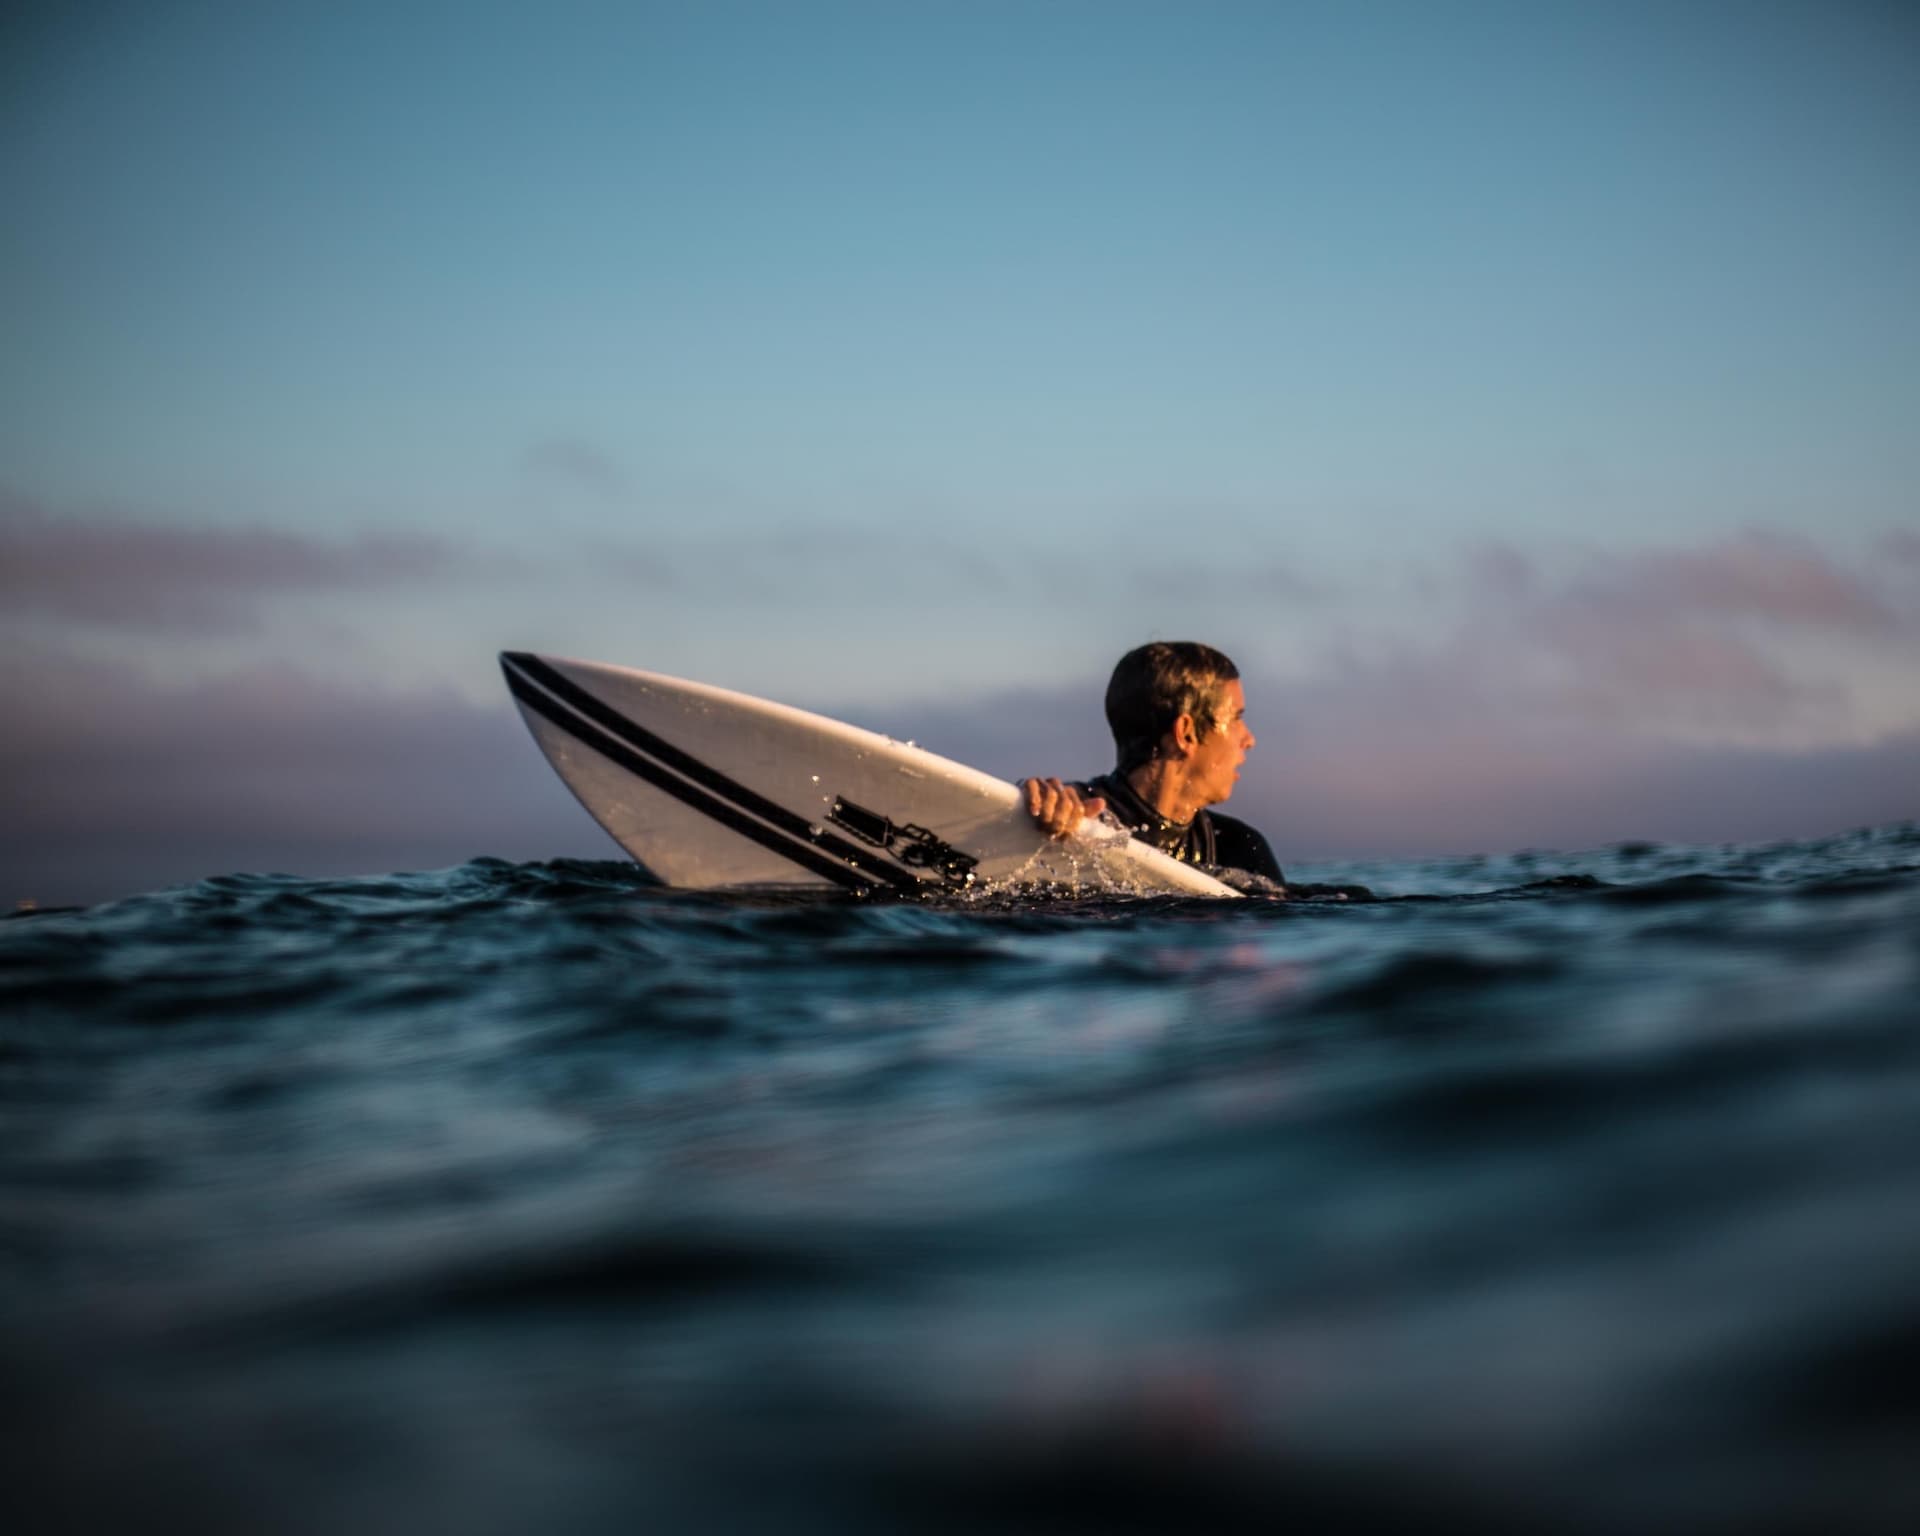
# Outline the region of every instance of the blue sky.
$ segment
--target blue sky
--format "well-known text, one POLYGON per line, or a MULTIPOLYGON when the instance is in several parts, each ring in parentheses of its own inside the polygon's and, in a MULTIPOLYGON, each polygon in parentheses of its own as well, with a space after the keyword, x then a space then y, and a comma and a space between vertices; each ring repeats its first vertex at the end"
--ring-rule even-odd
MULTIPOLYGON (((132 698, 167 699, 185 779, 222 701, 269 695, 304 719, 444 719, 506 709, 492 654, 521 645, 692 675, 868 719, 999 769, 1099 767, 1098 687, 1115 654, 1151 635, 1213 638, 1241 660, 1263 742, 1241 794, 1291 844, 1319 854, 1723 831, 1712 798, 1679 798, 1700 753, 1733 752, 1766 769, 1842 751, 1895 785, 1920 721, 1920 22, 1903 4, 181 5, 11 10, 0 34, 0 633, 23 728, 6 760, 14 815, 88 839, 88 820, 36 814, 73 775, 83 735, 42 697, 54 686, 83 715, 132 698), (1605 807, 1608 785, 1673 764, 1673 797, 1605 807), (1336 788, 1373 775, 1401 821, 1335 807, 1336 788), (1605 742, 1597 784, 1565 777, 1605 742), (1332 799, 1301 812, 1316 761, 1332 799), (1421 799, 1444 763, 1457 797, 1421 799)), ((1802 835, 1832 818, 1920 814, 1899 792, 1836 807, 1777 790, 1738 835, 1802 835)), ((136 825, 154 804, 111 733, 85 759, 136 825)), ((262 852, 315 849, 292 802, 262 811, 262 852)))

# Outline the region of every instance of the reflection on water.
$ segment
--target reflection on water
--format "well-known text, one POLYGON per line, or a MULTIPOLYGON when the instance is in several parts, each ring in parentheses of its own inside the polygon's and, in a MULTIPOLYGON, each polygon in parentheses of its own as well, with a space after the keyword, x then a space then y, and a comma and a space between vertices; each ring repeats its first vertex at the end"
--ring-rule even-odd
POLYGON ((1091 900, 923 905, 663 892, 616 864, 503 865, 347 882, 235 876, 86 911, 0 921, 0 1358, 16 1506, 83 1527, 180 1522, 238 1529, 634 1530, 701 1523, 776 1529, 1270 1527, 1280 1520, 1571 1529, 1907 1528, 1920 1514, 1913 1373, 1920 1360, 1920 830, 1907 825, 1810 844, 1707 850, 1660 847, 1295 871, 1380 890, 1377 904, 1091 900))

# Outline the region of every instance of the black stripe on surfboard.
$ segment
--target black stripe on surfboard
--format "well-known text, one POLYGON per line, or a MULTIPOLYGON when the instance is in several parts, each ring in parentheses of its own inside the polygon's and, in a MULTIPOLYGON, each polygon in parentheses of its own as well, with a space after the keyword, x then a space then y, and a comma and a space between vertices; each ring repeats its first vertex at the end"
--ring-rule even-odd
POLYGON ((922 883, 917 877, 828 832, 734 780, 624 716, 531 653, 502 654, 503 670, 515 697, 596 751, 710 818, 796 864, 848 888, 865 889, 880 883, 901 890, 917 890, 922 883), (585 729, 581 717, 599 730, 585 729))
POLYGON ((806 845, 800 845, 675 775, 622 742, 592 728, 576 714, 509 667, 505 674, 511 691, 520 702, 595 751, 702 814, 797 865, 846 888, 862 892, 870 890, 876 882, 806 845))
POLYGON ((619 712, 538 657, 529 653, 505 653, 505 658, 524 671, 528 678, 632 747, 720 799, 796 839, 821 849, 872 877, 874 882, 889 884, 900 890, 917 890, 923 882, 912 873, 822 828, 816 827, 796 813, 763 796, 670 743, 619 712))

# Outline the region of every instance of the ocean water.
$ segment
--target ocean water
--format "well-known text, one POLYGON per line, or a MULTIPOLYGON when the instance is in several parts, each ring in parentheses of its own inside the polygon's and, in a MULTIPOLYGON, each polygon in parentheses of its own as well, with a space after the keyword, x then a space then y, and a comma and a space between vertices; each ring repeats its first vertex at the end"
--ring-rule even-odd
POLYGON ((1920 1529, 1920 827, 1909 823, 1811 843, 1325 866, 1296 874, 1373 886, 1375 903, 983 898, 934 904, 661 891, 623 863, 501 863, 351 881, 238 875, 86 909, 0 921, 0 1387, 7 1529, 785 1531, 1325 1528, 1704 1531, 1920 1529))

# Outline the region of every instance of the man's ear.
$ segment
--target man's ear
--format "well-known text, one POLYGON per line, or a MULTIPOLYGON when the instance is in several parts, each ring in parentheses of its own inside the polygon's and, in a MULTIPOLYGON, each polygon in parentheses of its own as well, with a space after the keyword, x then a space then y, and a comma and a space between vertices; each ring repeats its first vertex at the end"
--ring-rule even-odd
POLYGON ((1177 750, 1183 755, 1190 754, 1198 745, 1198 736, 1196 724, 1191 714, 1183 713, 1176 718, 1171 732, 1177 750))

